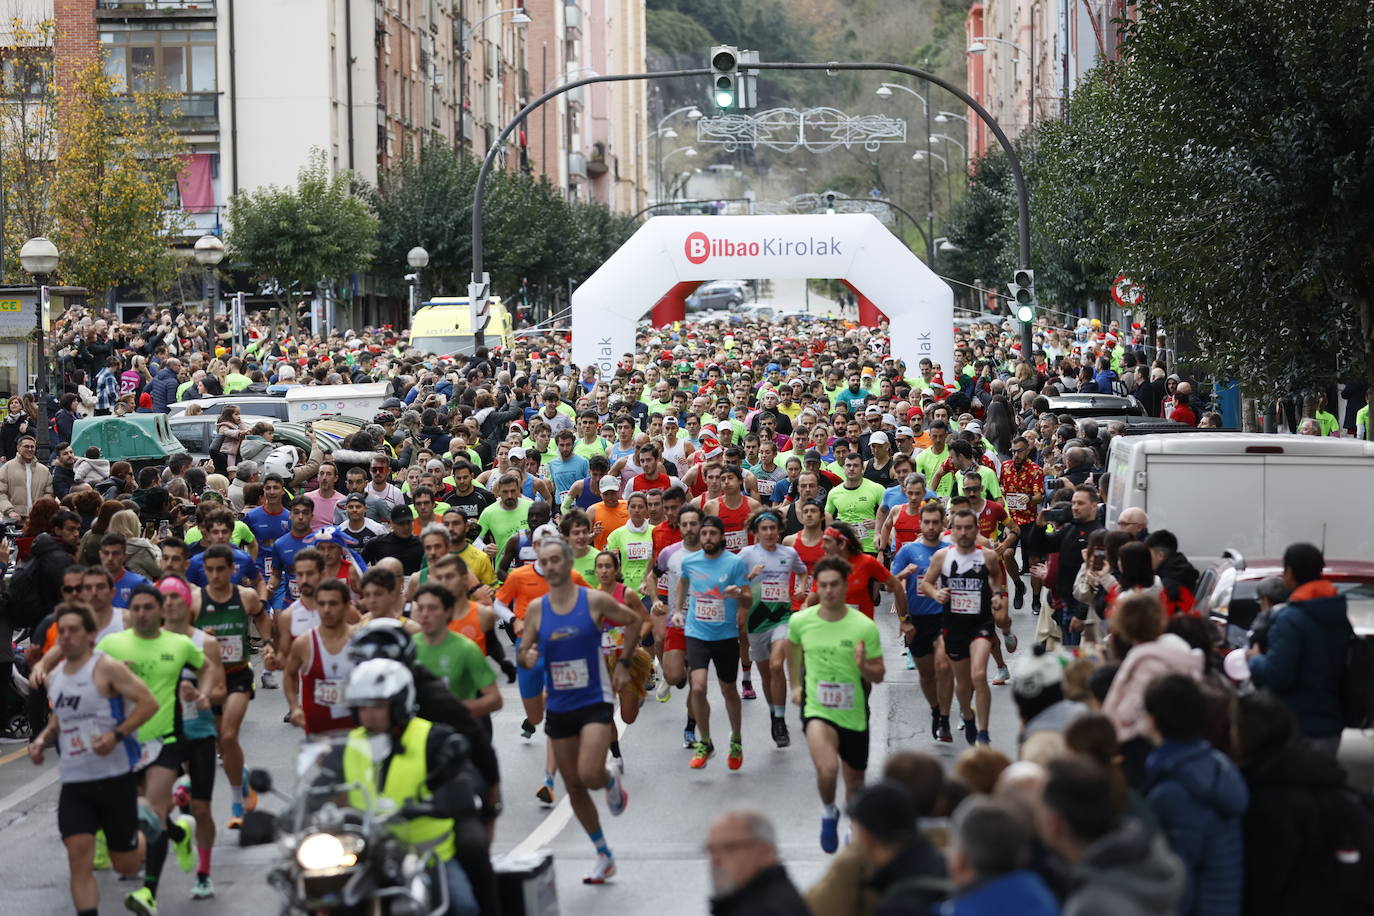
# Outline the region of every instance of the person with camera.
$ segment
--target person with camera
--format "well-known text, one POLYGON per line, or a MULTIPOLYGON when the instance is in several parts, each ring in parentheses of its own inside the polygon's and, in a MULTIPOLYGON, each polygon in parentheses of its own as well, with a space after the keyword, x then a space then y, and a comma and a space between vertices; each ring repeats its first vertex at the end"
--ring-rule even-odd
MULTIPOLYGON (((1088 535, 1104 526, 1098 519, 1098 492, 1092 485, 1080 484, 1074 487, 1069 509, 1043 509, 1036 516, 1032 550, 1043 557, 1053 552, 1058 554, 1058 573, 1054 590, 1064 605, 1059 622, 1062 630, 1064 646, 1079 645, 1089 606, 1078 601, 1073 594, 1073 584, 1084 561, 1088 535)), ((1044 563, 1032 568, 1032 575, 1043 580, 1046 571, 1044 563)))

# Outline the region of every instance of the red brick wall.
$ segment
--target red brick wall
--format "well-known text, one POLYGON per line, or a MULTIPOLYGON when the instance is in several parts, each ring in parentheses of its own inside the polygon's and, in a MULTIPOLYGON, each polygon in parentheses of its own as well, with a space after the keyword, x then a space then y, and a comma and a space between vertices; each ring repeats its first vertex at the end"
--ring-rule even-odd
POLYGON ((56 27, 54 54, 56 81, 60 92, 68 87, 84 62, 99 58, 100 45, 97 26, 94 15, 97 0, 54 0, 54 16, 56 27))

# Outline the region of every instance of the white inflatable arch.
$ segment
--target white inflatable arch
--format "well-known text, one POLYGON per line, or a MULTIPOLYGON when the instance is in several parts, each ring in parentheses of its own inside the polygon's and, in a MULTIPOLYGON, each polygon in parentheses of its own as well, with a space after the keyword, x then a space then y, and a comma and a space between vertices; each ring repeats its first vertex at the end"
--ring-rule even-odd
POLYGON ((904 360, 913 374, 920 359, 927 356, 950 372, 953 362, 953 291, 871 214, 706 216, 661 216, 650 219, 572 295, 572 359, 578 366, 597 365, 602 379, 612 378, 625 355, 634 351, 636 323, 659 302, 671 299, 659 313, 660 323, 681 317, 680 300, 698 284, 711 279, 750 278, 791 279, 825 278, 841 280, 889 318, 893 354, 904 360))

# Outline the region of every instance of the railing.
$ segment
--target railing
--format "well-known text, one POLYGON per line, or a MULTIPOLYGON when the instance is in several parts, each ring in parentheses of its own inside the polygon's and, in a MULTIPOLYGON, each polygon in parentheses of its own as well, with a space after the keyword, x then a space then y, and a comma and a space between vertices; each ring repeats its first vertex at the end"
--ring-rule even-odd
MULTIPOLYGON (((180 122, 194 124, 218 121, 218 94, 211 92, 199 92, 176 95, 159 104, 158 115, 170 119, 175 118, 180 122)), ((116 105, 133 105, 133 97, 129 95, 115 96, 116 105)))
POLYGON ((168 10, 215 10, 216 0, 98 0, 98 8, 124 11, 139 10, 153 11, 168 10))
POLYGON ((218 205, 201 211, 195 211, 179 210, 176 215, 183 221, 182 236, 186 238, 198 237, 208 234, 219 236, 223 235, 223 216, 226 206, 218 205))

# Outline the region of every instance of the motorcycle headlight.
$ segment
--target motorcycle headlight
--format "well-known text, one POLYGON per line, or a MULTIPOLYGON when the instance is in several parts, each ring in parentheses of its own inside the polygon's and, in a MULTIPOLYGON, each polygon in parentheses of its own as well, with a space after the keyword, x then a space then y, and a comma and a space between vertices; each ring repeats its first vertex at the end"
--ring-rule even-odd
POLYGON ((346 850, 339 837, 326 833, 316 833, 303 838, 296 851, 296 860, 303 869, 310 871, 330 869, 353 864, 356 860, 356 856, 346 850))

